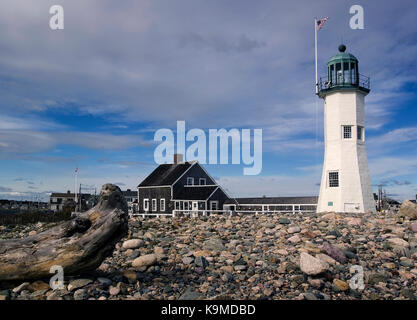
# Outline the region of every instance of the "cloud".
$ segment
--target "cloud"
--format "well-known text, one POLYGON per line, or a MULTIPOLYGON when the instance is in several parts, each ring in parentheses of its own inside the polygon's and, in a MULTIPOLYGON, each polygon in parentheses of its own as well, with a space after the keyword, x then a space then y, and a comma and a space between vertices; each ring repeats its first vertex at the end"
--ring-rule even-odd
MULTIPOLYGON (((402 107, 417 95, 407 87, 417 81, 415 33, 412 27, 417 19, 414 1, 406 0, 393 4, 388 1, 380 1, 378 6, 366 6, 366 29, 358 31, 348 27, 348 7, 338 2, 322 1, 313 4, 307 0, 280 2, 269 0, 258 2, 240 1, 238 6, 234 1, 130 1, 116 2, 108 0, 74 1, 65 3, 66 29, 53 33, 48 27, 50 1, 5 0, 0 5, 0 149, 0 159, 24 159, 49 163, 77 162, 78 158, 38 154, 64 144, 97 151, 118 151, 151 145, 141 135, 144 131, 175 126, 177 120, 185 119, 190 126, 200 128, 263 128, 265 152, 295 153, 297 157, 310 157, 313 151, 322 150, 323 104, 314 94, 314 71, 312 31, 312 16, 320 11, 331 17, 319 35, 319 73, 326 73, 326 60, 336 52, 342 34, 350 52, 359 57, 361 73, 371 75, 372 92, 367 96, 367 145, 371 171, 376 178, 385 175, 387 179, 415 172, 415 155, 404 154, 404 143, 411 150, 414 145, 415 127, 396 128, 385 134, 389 124, 401 127, 402 107), (84 117, 92 121, 77 127, 71 117, 84 117), (115 129, 128 129, 137 125, 139 130, 120 135, 115 129), (102 127, 94 128, 96 120, 107 122, 102 127), (387 29, 386 21, 396 21, 387 29)), ((107 154, 109 165, 117 164, 123 167, 141 166, 141 162, 121 155, 119 159, 107 154)), ((279 185, 265 184, 260 190, 269 186, 269 192, 281 190, 279 185)), ((314 186, 318 179, 310 178, 314 186)))
POLYGON ((381 177, 384 181, 389 178, 395 178, 399 176, 406 175, 412 175, 417 173, 417 155, 413 154, 402 157, 400 156, 383 156, 369 159, 369 167, 371 175, 377 179, 381 177))
POLYGON ((406 128, 399 128, 388 132, 378 136, 373 137, 368 139, 368 143, 374 145, 378 145, 397 144, 407 142, 417 141, 417 127, 408 127, 406 128))
POLYGON ((191 33, 180 35, 178 44, 180 48, 184 48, 189 46, 196 49, 201 49, 210 48, 216 51, 226 53, 231 51, 238 52, 242 53, 251 51, 266 46, 265 42, 254 40, 243 34, 236 39, 227 39, 223 37, 218 36, 206 37, 196 33, 191 33))
MULTIPOLYGON (((150 121, 163 125, 171 125, 174 119, 188 119, 196 125, 223 126, 226 118, 230 126, 244 125, 263 126, 270 121, 279 122, 281 114, 290 112, 289 120, 306 111, 305 105, 314 102, 313 83, 314 66, 312 57, 311 26, 311 5, 309 1, 281 3, 270 1, 240 4, 238 11, 233 3, 194 1, 174 2, 169 4, 158 1, 141 1, 115 5, 108 1, 73 1, 65 5, 66 14, 76 19, 67 20, 67 28, 62 32, 51 32, 44 21, 49 2, 40 0, 36 5, 22 5, 21 1, 8 0, 1 12, 0 47, 5 49, 0 58, 2 77, 0 88, 14 88, 2 91, 3 108, 11 112, 59 110, 63 112, 76 112, 103 116, 110 120, 118 113, 117 121, 132 122, 150 121)), ((352 31, 345 21, 349 16, 345 6, 315 3, 316 12, 325 11, 333 18, 320 33, 320 72, 324 73, 326 60, 335 53, 341 33, 347 34, 348 49, 359 55, 363 70, 372 71, 374 88, 369 98, 374 105, 386 101, 377 113, 377 107, 369 109, 370 127, 378 128, 389 116, 387 112, 398 100, 390 101, 406 83, 415 79, 411 67, 416 49, 409 40, 399 44, 397 38, 410 39, 410 32, 406 22, 413 23, 416 15, 403 4, 399 4, 387 13, 376 7, 367 17, 370 26, 360 33, 352 31), (388 15, 390 20, 401 17, 401 23, 396 24, 396 37, 389 35, 395 31, 387 30, 383 17, 388 15), (382 69, 379 61, 387 61, 382 69), (373 58, 377 50, 379 59, 373 58)), ((310 112, 309 122, 315 123, 310 112)))
POLYGON ((413 184, 411 182, 407 180, 402 180, 392 179, 390 180, 383 180, 379 183, 383 186, 391 186, 395 185, 400 186, 405 186, 413 184))
POLYGON ((0 191, 1 193, 8 192, 6 193, 11 192, 14 191, 10 188, 2 186, 0 186, 0 191))
POLYGON ((238 177, 223 176, 216 181, 228 192, 230 196, 236 197, 271 196, 318 196, 319 192, 319 187, 317 184, 317 180, 321 177, 316 177, 312 175, 305 175, 300 177, 284 176, 262 176, 250 177, 246 176, 238 177))
MULTIPOLYGON (((0 150, 3 158, 11 157, 21 154, 26 154, 42 152, 50 150, 56 146, 61 145, 71 145, 84 148, 96 150, 117 150, 128 149, 139 146, 144 147, 150 146, 152 142, 148 142, 139 136, 129 135, 116 135, 103 133, 87 132, 46 132, 27 130, 0 130, 0 150)), ((43 156, 41 157, 32 157, 33 160, 47 161, 51 162, 60 161, 72 161, 71 158, 47 157, 43 156)))

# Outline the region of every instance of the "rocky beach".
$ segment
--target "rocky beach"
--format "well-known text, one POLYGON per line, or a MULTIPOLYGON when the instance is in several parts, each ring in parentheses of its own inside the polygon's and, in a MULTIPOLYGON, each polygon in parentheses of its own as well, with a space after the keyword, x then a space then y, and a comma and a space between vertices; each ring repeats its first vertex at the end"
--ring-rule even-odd
MULTIPOLYGON (((324 213, 326 214, 284 215, 247 215, 195 217, 130 218, 128 236, 117 243, 114 252, 95 271, 77 276, 65 277, 64 289, 51 290, 48 279, 25 282, 1 283, 0 300, 133 300, 162 299, 166 300, 191 299, 283 299, 311 300, 368 299, 407 300, 414 299, 417 291, 417 224, 412 216, 402 216, 393 213, 381 214, 356 214, 324 213), (356 274, 350 272, 353 266, 362 266, 364 289, 352 289, 349 284, 356 274)), ((0 239, 19 238, 48 229, 53 224, 40 223, 24 226, 0 226, 0 239)))

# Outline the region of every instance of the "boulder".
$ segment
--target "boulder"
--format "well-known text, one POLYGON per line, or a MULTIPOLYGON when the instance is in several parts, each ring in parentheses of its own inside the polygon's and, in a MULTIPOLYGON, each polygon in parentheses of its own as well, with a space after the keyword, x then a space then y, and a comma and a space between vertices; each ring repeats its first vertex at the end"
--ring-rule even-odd
POLYGON ((404 200, 402 203, 402 204, 399 211, 399 215, 403 217, 407 217, 411 220, 416 220, 417 218, 417 204, 414 203, 408 200, 404 200))
POLYGON ((329 266, 328 263, 325 262, 308 254, 309 253, 302 252, 300 256, 300 267, 301 271, 302 271, 308 275, 316 275, 324 272, 324 271, 328 270, 329 266))

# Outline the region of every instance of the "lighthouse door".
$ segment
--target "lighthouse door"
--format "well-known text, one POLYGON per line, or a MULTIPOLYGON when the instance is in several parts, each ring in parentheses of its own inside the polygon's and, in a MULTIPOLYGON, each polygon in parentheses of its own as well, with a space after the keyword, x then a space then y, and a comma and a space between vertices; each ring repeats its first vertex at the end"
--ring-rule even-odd
POLYGON ((349 213, 354 212, 359 212, 360 208, 360 207, 359 203, 345 203, 344 206, 344 211, 349 213))

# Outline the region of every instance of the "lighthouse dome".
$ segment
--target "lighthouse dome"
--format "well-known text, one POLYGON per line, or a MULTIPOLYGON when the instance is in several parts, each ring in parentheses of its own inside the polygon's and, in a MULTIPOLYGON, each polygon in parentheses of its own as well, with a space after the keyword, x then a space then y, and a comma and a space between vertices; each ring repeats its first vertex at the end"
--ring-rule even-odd
POLYGON ((353 54, 346 52, 346 46, 343 44, 341 44, 338 49, 339 49, 339 52, 335 55, 331 57, 328 63, 328 65, 343 61, 348 62, 354 62, 358 63, 358 60, 353 54))
POLYGON ((319 97, 323 97, 330 92, 342 90, 358 90, 362 91, 366 94, 370 92, 369 83, 369 77, 362 76, 359 72, 359 61, 353 54, 346 52, 346 46, 342 43, 339 47, 339 52, 330 58, 327 64, 327 78, 321 78, 319 84, 319 91, 318 93, 319 97))

